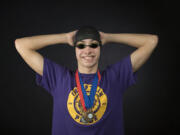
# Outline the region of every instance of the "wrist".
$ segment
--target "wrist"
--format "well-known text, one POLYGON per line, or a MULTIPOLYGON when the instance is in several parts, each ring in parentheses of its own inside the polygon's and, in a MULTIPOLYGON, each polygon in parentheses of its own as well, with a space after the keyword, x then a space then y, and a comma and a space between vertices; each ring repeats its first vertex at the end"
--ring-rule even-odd
POLYGON ((109 43, 112 42, 112 38, 113 34, 111 33, 106 33, 105 36, 105 43, 109 43))
POLYGON ((68 43, 69 39, 68 33, 64 33, 64 42, 67 43, 68 43))

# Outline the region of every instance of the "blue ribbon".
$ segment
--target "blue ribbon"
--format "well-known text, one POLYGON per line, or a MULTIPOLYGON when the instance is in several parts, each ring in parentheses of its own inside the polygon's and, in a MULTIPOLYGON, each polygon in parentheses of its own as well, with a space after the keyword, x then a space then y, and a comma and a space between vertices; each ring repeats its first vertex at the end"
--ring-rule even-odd
POLYGON ((98 81, 98 77, 97 73, 96 73, 93 80, 91 89, 89 97, 86 93, 86 90, 84 88, 83 82, 80 76, 80 75, 79 73, 79 78, 80 82, 83 95, 85 103, 86 108, 88 109, 92 107, 94 102, 96 92, 98 81))

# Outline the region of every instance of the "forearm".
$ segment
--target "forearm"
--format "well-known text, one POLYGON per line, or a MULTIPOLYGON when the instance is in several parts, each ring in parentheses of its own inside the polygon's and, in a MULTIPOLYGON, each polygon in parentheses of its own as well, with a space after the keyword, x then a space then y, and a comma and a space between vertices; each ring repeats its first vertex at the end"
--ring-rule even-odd
POLYGON ((124 33, 120 34, 106 33, 106 39, 107 41, 105 42, 110 42, 121 43, 126 44, 130 46, 138 48, 148 44, 155 45, 156 45, 157 40, 157 36, 156 35, 148 34, 134 34, 124 33))
POLYGON ((67 37, 65 33, 60 33, 62 34, 53 34, 43 35, 39 35, 35 36, 27 37, 20 38, 15 40, 15 44, 24 48, 33 50, 37 50, 45 47, 51 45, 56 44, 67 43, 67 37))

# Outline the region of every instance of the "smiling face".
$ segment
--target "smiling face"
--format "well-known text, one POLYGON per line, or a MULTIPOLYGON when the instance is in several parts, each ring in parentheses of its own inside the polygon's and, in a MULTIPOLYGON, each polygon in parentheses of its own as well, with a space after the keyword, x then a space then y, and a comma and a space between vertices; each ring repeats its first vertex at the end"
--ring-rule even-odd
MULTIPOLYGON (((98 67, 98 63, 100 55, 100 46, 99 46, 96 48, 91 48, 88 46, 83 49, 80 49, 76 47, 75 49, 77 61, 78 63, 78 68, 85 69, 96 69, 98 67)), ((76 45, 80 44, 81 43, 85 45, 89 45, 93 43, 98 43, 98 41, 91 39, 83 39, 85 40, 78 41, 76 45)))

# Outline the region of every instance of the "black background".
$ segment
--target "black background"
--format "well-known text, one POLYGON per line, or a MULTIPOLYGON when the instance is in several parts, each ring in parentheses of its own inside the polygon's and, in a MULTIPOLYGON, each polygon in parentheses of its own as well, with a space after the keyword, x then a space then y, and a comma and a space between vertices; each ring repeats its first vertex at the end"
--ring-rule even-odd
MULTIPOLYGON (((0 96, 1 110, 0 121, 1 125, 0 130, 0 134, 5 135, 51 135, 52 109, 52 97, 42 88, 36 85, 35 80, 35 73, 23 60, 14 47, 14 40, 21 37, 45 34, 62 33, 71 31, 82 25, 93 25, 103 32, 112 33, 138 33, 157 34, 159 37, 159 42, 157 47, 150 58, 139 70, 137 84, 129 88, 124 95, 124 117, 125 135, 163 135, 175 134, 176 121, 175 94, 177 89, 176 76, 179 72, 177 69, 178 58, 177 60, 177 45, 174 41, 175 34, 175 30, 177 34, 176 20, 175 3, 163 1, 163 2, 148 1, 144 2, 136 1, 121 1, 117 2, 113 1, 104 2, 98 1, 86 1, 80 2, 76 1, 72 2, 68 1, 65 2, 61 1, 15 1, 13 2, 7 1, 1 4, 1 63, 1 92, 0 96)), ((68 67, 73 70, 76 69, 77 65, 73 48, 65 44, 51 46, 38 50, 42 55, 60 64, 68 67)), ((104 69, 108 64, 113 64, 136 49, 123 44, 108 44, 103 47, 101 54, 100 69, 104 69)))

